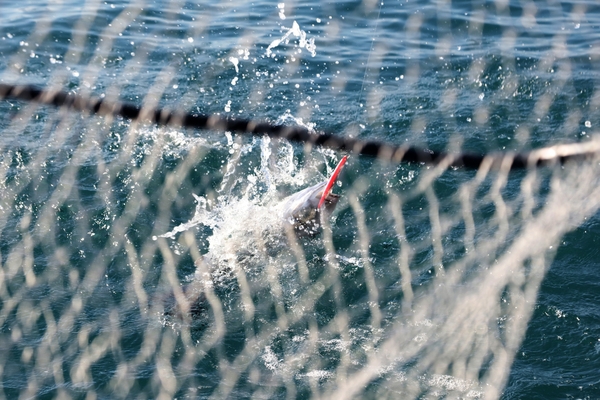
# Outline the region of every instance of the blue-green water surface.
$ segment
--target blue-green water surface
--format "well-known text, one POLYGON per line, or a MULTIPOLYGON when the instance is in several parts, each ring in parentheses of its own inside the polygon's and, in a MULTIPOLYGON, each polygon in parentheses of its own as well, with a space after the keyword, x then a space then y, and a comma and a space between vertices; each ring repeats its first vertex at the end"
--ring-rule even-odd
MULTIPOLYGON (((84 7, 77 0, 52 3, 29 1, 0 4, 0 81, 59 86, 68 91, 110 96, 116 90, 120 99, 138 104, 167 76, 158 104, 197 113, 211 113, 283 123, 301 120, 320 129, 391 142, 420 144, 440 151, 452 146, 456 137, 461 137, 463 150, 475 152, 521 150, 588 139, 600 122, 598 105, 600 38, 600 6, 592 1, 447 1, 386 0, 378 3, 353 1, 280 3, 267 1, 179 2, 150 1, 143 4, 122 0, 91 2, 84 7), (269 50, 274 40, 283 38, 296 22, 310 43, 302 44, 296 35, 269 50), (117 16, 127 16, 124 30, 110 29, 117 16), (547 110, 538 109, 543 95, 552 99, 547 110)), ((542 285, 537 304, 503 394, 504 399, 600 398, 600 267, 598 263, 600 222, 596 215, 564 237, 542 285)), ((96 167, 82 162, 77 178, 79 207, 85 203, 92 222, 123 213, 124 203, 107 210, 96 196, 96 167)), ((201 173, 189 175, 190 185, 199 196, 220 185, 221 167, 229 154, 220 147, 227 138, 214 138, 215 150, 205 153, 201 173)), ((1 143, 26 158, 28 150, 42 145, 47 133, 33 125, 24 135, 0 138, 1 143)), ((57 242, 70 247, 81 233, 76 226, 76 211, 67 200, 58 212, 62 217, 57 242)), ((210 394, 214 387, 212 372, 223 354, 211 354, 196 370, 199 396, 210 394)), ((3 371, 2 387, 9 398, 24 390, 18 362, 3 371)), ((163 154, 163 163, 154 173, 150 187, 161 188, 167 173, 178 167, 182 153, 163 154)), ((138 228, 128 233, 136 247, 151 234, 150 222, 158 211, 158 205, 139 217, 138 228)), ((45 177, 50 186, 73 150, 65 147, 49 156, 45 177)), ((195 205, 189 195, 174 205, 174 220, 164 226, 164 232, 190 219, 195 205)), ((108 292, 97 295, 118 303, 123 286, 117 266, 125 258, 115 257, 113 275, 106 277, 108 292)), ((371 160, 352 160, 346 178, 353 181, 367 174, 376 176, 378 165, 371 160)), ((119 317, 133 322, 122 334, 131 347, 122 349, 134 355, 143 344, 135 327, 135 312, 119 317)), ((107 245, 101 222, 96 222, 94 238, 81 243, 81 258, 107 245)), ((100 147, 107 161, 116 156, 117 143, 129 124, 124 122, 100 147)), ((116 366, 109 361, 93 370, 97 387, 108 384, 116 366)), ((385 259, 387 255, 386 231, 373 235, 376 256, 385 259)), ((243 344, 243 331, 226 337, 225 347, 235 354, 243 344)), ((112 183, 127 197, 131 182, 126 168, 112 183)), ((376 191, 363 196, 365 209, 379 206, 383 201, 376 191)), ((153 373, 152 365, 139 371, 137 387, 145 387, 153 373)), ((0 250, 10 249, 16 239, 6 229, 1 238, 0 250)), ((348 304, 365 296, 365 287, 346 291, 348 304)), ((412 167, 399 171, 390 185, 398 190, 412 167)), ((0 113, 11 115, 25 104, 3 102, 0 113)), ((338 227, 353 217, 348 206, 336 217, 338 227)), ((132 156, 132 165, 144 162, 144 142, 132 156)), ((407 226, 408 235, 426 235, 429 227, 407 226)), ((41 384, 38 394, 53 396, 58 388, 41 384)), ((316 304, 318 315, 326 316, 333 302, 316 304)), ((42 108, 38 118, 51 120, 54 110, 42 108)), ((1 131, 9 131, 10 120, 0 116, 1 131)), ((92 316, 104 313, 103 307, 84 310, 92 316)), ((72 264, 82 263, 77 254, 70 254, 72 264)), ((21 194, 34 200, 34 189, 21 194)), ((340 246, 353 238, 338 237, 340 246)), ((449 179, 450 185, 471 179, 449 179)), ((244 143, 260 147, 249 138, 244 143)), ((259 163, 252 153, 247 160, 259 163)), ((352 278, 343 284, 352 289, 352 278)), ((417 263, 430 260, 426 254, 417 263)))

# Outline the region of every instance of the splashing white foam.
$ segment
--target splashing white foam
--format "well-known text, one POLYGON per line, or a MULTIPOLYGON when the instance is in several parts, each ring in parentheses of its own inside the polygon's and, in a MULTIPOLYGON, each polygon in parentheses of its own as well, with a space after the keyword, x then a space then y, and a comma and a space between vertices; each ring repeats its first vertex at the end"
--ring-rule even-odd
MULTIPOLYGON (((211 233, 207 239, 208 249, 205 259, 215 272, 211 278, 215 281, 223 280, 238 266, 250 273, 258 268, 263 268, 266 263, 276 261, 280 269, 286 267, 287 263, 285 256, 280 257, 279 253, 286 243, 283 227, 281 199, 285 196, 277 190, 282 186, 304 187, 323 177, 316 173, 323 160, 299 166, 294 154, 293 146, 286 142, 273 143, 269 137, 254 140, 250 143, 241 145, 228 134, 228 146, 235 153, 223 167, 223 181, 216 191, 217 201, 213 204, 204 197, 193 194, 197 203, 194 216, 189 220, 177 226, 160 236, 174 240, 183 232, 202 226, 210 228, 211 233), (254 167, 249 166, 244 157, 259 152, 258 165, 254 167)), ((251 160, 256 161, 255 154, 251 160)), ((293 269, 293 263, 288 264, 293 269)))
POLYGON ((239 59, 235 57, 230 57, 229 60, 234 66, 236 73, 239 73, 239 59))
POLYGON ((275 57, 275 55, 271 50, 278 46, 282 43, 289 44, 289 38, 292 36, 299 39, 298 45, 299 49, 305 48, 309 53, 310 51, 312 57, 316 57, 316 47, 315 43, 314 38, 307 39, 306 31, 301 30, 299 24, 295 21, 294 21, 291 28, 279 39, 277 39, 271 42, 266 51, 266 57, 275 57))

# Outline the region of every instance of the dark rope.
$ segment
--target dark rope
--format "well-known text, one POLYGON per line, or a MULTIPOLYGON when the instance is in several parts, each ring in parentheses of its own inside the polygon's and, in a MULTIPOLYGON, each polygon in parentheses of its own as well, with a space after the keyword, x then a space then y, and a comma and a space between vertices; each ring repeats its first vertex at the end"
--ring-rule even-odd
POLYGON ((451 154, 405 145, 400 146, 374 141, 366 141, 338 136, 324 132, 315 132, 303 127, 294 126, 276 125, 258 121, 226 118, 216 115, 196 115, 172 111, 165 109, 146 110, 134 105, 120 102, 109 102, 96 97, 86 97, 61 91, 43 90, 30 85, 18 85, 0 84, 0 98, 37 102, 43 104, 64 107, 105 116, 120 116, 127 119, 145 121, 159 125, 167 125, 216 131, 227 131, 257 135, 267 135, 274 138, 283 138, 291 141, 372 156, 390 162, 413 162, 431 164, 444 163, 449 166, 477 169, 485 162, 492 168, 500 168, 517 169, 567 161, 576 158, 583 158, 600 153, 600 146, 593 143, 579 143, 553 146, 522 153, 495 153, 479 155, 465 153, 451 154))

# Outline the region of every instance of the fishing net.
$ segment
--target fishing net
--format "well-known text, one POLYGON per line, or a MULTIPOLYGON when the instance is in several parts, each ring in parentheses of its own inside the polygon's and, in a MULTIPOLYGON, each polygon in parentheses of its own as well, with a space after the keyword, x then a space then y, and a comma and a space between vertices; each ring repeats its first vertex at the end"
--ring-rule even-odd
POLYGON ((583 2, 575 6, 527 1, 385 3, 228 3, 216 4, 89 1, 81 8, 60 2, 28 5, 25 12, 0 14, 0 80, 3 84, 36 85, 45 92, 19 99, 4 85, 0 107, 0 327, 0 395, 4 398, 195 398, 199 397, 308 398, 500 398, 534 309, 539 287, 565 234, 596 213, 600 196, 597 127, 600 94, 597 90, 598 43, 588 18, 599 6, 583 2), (334 192, 341 196, 337 208, 316 236, 298 235, 281 223, 282 198, 325 179, 345 154, 350 156, 334 192), (255 120, 307 134, 308 142, 269 132, 245 135, 223 126, 225 120, 255 120), (218 115, 205 131, 183 127, 186 115, 218 115), (317 138, 322 129, 335 135, 323 148, 317 138), (136 118, 127 117, 122 104, 131 104, 136 118))

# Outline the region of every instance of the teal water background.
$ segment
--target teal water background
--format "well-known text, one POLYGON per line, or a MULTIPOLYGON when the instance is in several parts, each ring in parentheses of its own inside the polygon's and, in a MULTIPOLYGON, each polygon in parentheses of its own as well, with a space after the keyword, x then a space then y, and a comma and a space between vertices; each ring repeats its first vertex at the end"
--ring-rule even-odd
MULTIPOLYGON (((58 75, 63 80, 62 87, 73 92, 88 91, 98 96, 118 84, 120 99, 138 104, 168 66, 173 75, 159 103, 191 111, 283 122, 299 117, 321 129, 339 133, 354 128, 360 136, 396 143, 419 143, 439 151, 448 148, 456 134, 462 138, 465 151, 525 150, 545 145, 585 140, 600 124, 599 102, 592 97, 599 87, 600 7, 591 1, 533 2, 456 1, 445 3, 402 0, 368 4, 354 1, 285 3, 281 9, 276 2, 184 2, 175 7, 160 0, 139 5, 123 1, 91 2, 98 8, 87 16, 74 0, 50 5, 38 1, 0 4, 0 80, 15 81, 9 70, 15 54, 27 54, 16 82, 49 86, 58 75), (293 20, 315 44, 314 57, 309 48, 299 46, 297 37, 272 49, 274 57, 267 56, 268 46, 292 28, 293 20), (122 35, 111 36, 109 23, 127 7, 132 7, 132 18, 122 35), (547 112, 537 117, 536 105, 541 97, 549 93, 553 100, 547 112), (93 56, 107 39, 113 40, 111 52, 99 61, 93 56), (75 39, 83 16, 90 31, 79 44, 75 39), (489 111, 485 123, 478 123, 477 110, 483 106, 489 111), (127 61, 140 57, 140 70, 127 69, 127 61), (444 105, 449 88, 457 97, 448 107, 444 105), (34 43, 36 30, 48 30, 42 41, 34 43), (531 128, 527 138, 516 135, 522 125, 531 128), (67 52, 74 45, 82 57, 74 59, 67 52), (406 28, 417 20, 421 23, 415 32, 406 28), (474 64, 482 66, 482 73, 472 73, 474 64), (287 67, 295 51, 296 66, 287 67)), ((541 289, 537 305, 502 398, 511 399, 600 398, 600 284, 599 245, 600 221, 596 215, 564 238, 541 289)), ((16 142, 24 149, 43 145, 37 139, 41 133, 32 132, 30 137, 2 137, 3 144, 16 142)), ((370 161, 357 160, 348 174, 358 176, 372 173, 370 161)), ((14 374, 12 379, 2 383, 7 396, 22 389, 23 382, 14 374)), ((93 198, 93 182, 87 188, 83 177, 79 196, 93 198)), ((7 113, 23 105, 3 103, 0 111, 7 113)), ((366 196, 366 208, 378 198, 366 196)), ((56 387, 47 387, 40 392, 52 394, 56 387)), ((11 247, 5 234, 1 246, 11 247)), ((183 213, 179 222, 185 222, 191 215, 183 213)))

